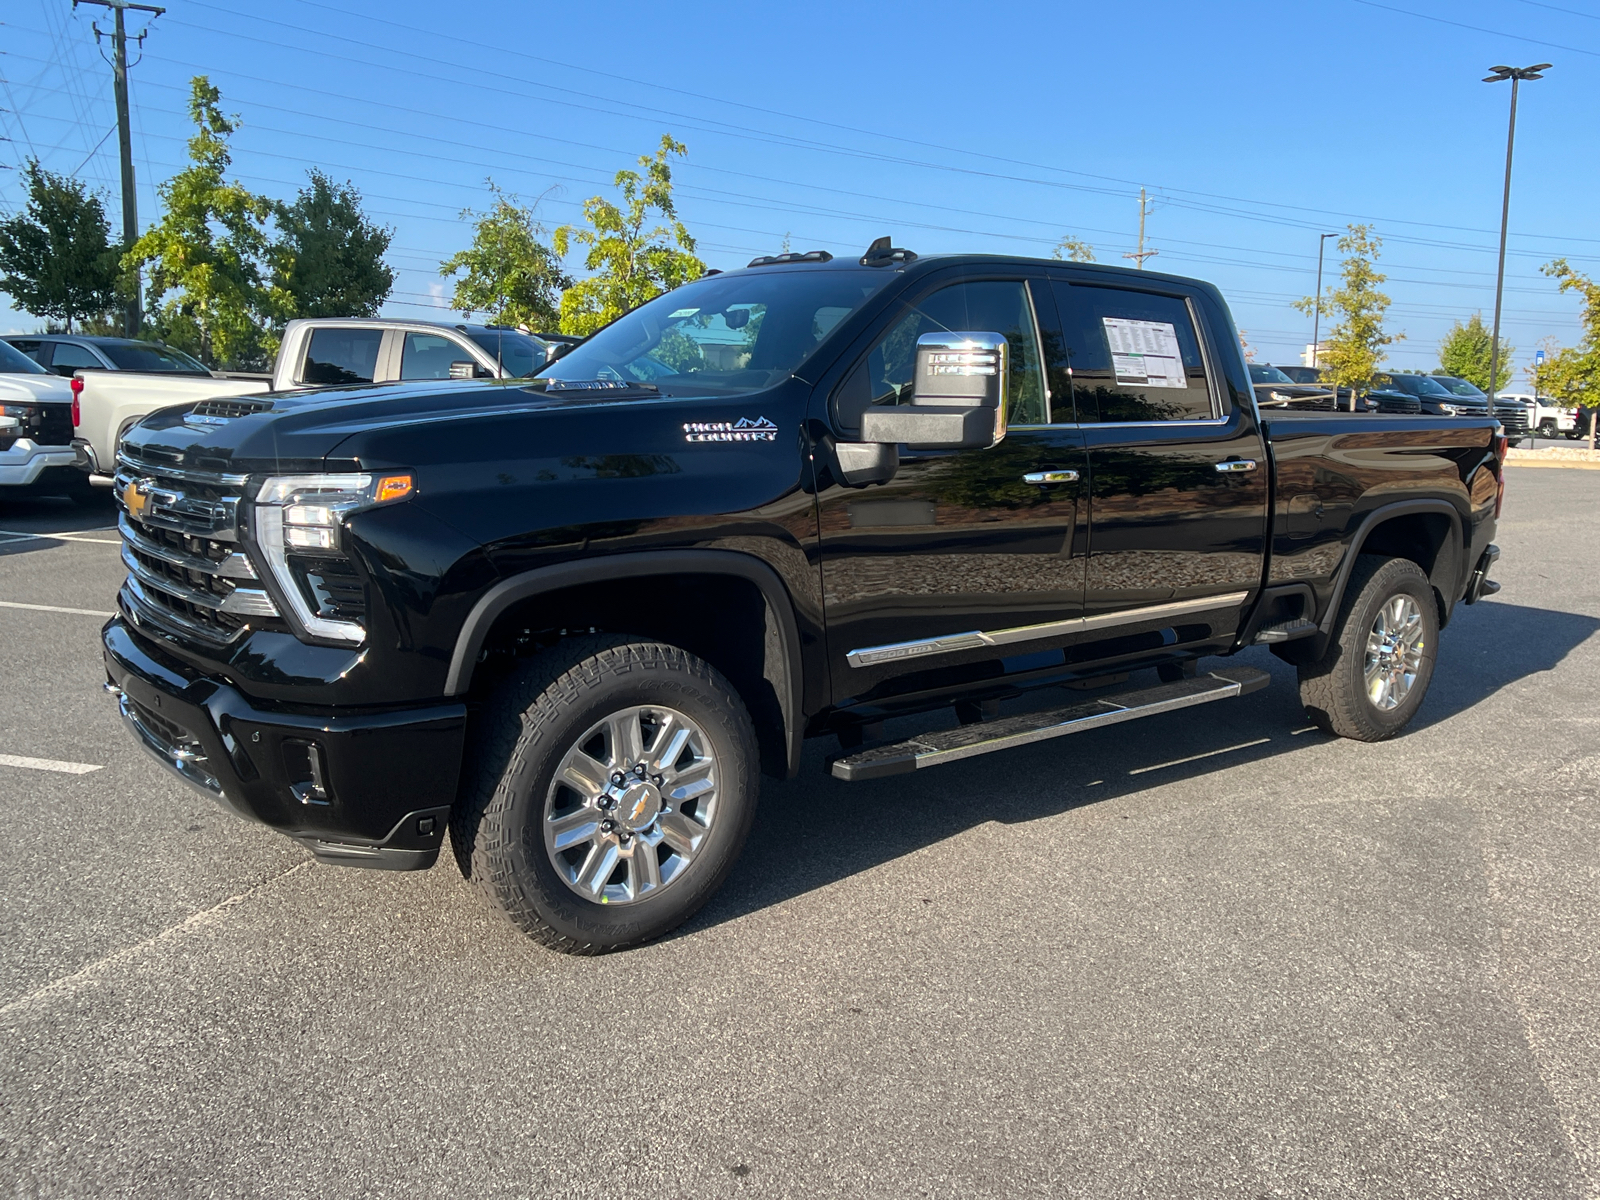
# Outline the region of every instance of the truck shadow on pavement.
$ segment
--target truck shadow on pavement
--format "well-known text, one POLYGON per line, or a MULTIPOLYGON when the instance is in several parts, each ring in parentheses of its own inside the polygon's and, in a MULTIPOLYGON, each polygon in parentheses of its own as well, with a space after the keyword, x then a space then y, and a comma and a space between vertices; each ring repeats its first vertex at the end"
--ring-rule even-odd
MULTIPOLYGON (((1328 739, 1303 717, 1294 669, 1257 648, 1234 660, 1271 672, 1271 686, 1245 698, 1150 718, 875 782, 845 784, 826 774, 826 759, 837 751, 831 738, 808 743, 799 778, 764 782, 760 809, 745 853, 721 893, 675 937, 759 911, 941 842, 987 822, 1025 823, 1253 763, 1282 758, 1328 739)), ((1600 618, 1490 601, 1459 610, 1441 637, 1441 659, 1421 712, 1405 736, 1413 736, 1469 710, 1509 684, 1552 670, 1600 629, 1600 618)), ((932 722, 926 715, 889 723, 890 738, 909 737, 932 722)), ((1082 694, 1046 689, 1035 706, 1047 707, 1081 698, 1082 694)), ((1287 765, 1275 768, 1274 777, 1283 779, 1287 765)))
POLYGON ((76 503, 68 499, 44 496, 0 500, 0 557, 49 549, 63 544, 61 540, 38 536, 59 533, 87 534, 96 538, 116 538, 117 511, 109 489, 95 491, 93 503, 76 503))

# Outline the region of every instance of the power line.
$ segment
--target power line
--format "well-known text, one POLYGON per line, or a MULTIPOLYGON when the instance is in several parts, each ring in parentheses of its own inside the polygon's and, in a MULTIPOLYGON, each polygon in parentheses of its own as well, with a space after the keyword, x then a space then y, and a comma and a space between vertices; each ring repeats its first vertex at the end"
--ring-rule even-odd
POLYGON ((1353 0, 1353 2, 1374 8, 1472 31, 1511 39, 1588 56, 1600 58, 1600 52, 1486 28, 1378 3, 1374 0, 1353 0))

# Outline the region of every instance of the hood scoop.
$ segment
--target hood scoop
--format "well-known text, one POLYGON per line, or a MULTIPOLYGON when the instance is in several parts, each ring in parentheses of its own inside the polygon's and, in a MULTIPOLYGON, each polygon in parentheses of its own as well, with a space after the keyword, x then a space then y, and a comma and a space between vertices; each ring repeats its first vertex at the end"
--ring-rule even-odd
POLYGON ((272 410, 273 404, 270 400, 228 399, 218 398, 197 403, 184 417, 184 421, 191 424, 218 425, 239 417, 272 410))

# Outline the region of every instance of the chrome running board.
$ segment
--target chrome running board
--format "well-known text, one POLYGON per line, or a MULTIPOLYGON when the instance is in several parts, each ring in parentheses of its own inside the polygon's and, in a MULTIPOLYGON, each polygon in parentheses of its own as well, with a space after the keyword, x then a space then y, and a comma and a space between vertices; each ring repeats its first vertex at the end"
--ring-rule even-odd
POLYGON ((958 727, 852 753, 831 762, 831 774, 840 780, 855 782, 901 774, 971 757, 1215 701, 1241 696, 1265 688, 1271 677, 1265 672, 1249 667, 1233 667, 1179 681, 1050 710, 958 727))

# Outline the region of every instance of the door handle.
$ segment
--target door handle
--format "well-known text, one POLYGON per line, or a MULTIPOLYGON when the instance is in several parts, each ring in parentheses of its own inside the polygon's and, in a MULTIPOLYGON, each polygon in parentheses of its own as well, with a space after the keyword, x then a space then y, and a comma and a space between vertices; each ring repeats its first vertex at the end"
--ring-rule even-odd
POLYGON ((1046 485, 1076 482, 1079 478, 1079 471, 1067 469, 1032 472, 1026 473, 1022 478, 1025 483, 1033 485, 1046 485))
POLYGON ((1238 459, 1214 463, 1214 469, 1220 473, 1240 473, 1254 471, 1257 466, 1256 460, 1239 460, 1238 459))

